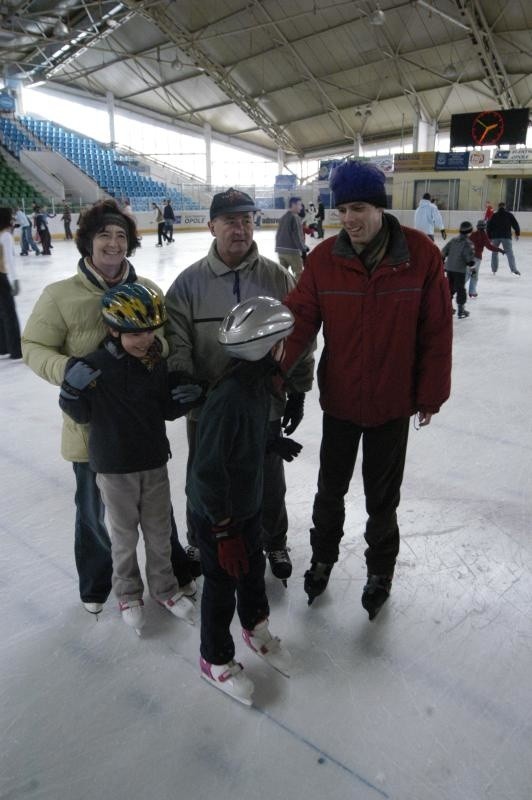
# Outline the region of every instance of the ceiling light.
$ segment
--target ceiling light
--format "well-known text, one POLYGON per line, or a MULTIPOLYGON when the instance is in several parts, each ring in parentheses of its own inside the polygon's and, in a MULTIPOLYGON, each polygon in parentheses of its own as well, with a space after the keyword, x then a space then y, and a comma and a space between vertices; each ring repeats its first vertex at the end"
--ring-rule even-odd
POLYGON ((170 64, 171 68, 177 71, 186 68, 190 68, 195 69, 201 72, 205 72, 205 68, 196 63, 186 63, 182 61, 178 56, 170 64))
POLYGON ((369 17, 369 21, 371 25, 376 26, 381 26, 385 24, 385 13, 378 7, 369 17))
POLYGON ((55 24, 53 29, 53 33, 55 37, 62 38, 68 36, 70 33, 68 26, 64 23, 62 19, 58 19, 55 24))
POLYGON ((449 80, 454 81, 458 78, 458 71, 454 64, 451 61, 445 68, 443 74, 444 78, 449 80))

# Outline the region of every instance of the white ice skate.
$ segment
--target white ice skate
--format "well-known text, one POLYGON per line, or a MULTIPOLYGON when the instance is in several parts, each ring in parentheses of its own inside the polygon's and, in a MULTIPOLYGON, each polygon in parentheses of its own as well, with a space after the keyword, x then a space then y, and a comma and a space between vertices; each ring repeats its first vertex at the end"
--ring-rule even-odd
POLYGON ((176 617, 183 620, 192 625, 194 625, 196 620, 196 609, 190 597, 184 595, 182 591, 178 591, 176 594, 164 601, 159 600, 158 602, 171 613, 176 617))
POLYGON ((247 706, 252 706, 252 695, 254 688, 253 682, 244 674, 242 665, 234 660, 222 665, 217 665, 211 664, 201 657, 200 658, 201 677, 220 690, 247 706))
POLYGON ((281 645, 281 640, 277 637, 273 637, 270 632, 268 626, 268 619, 266 619, 257 624, 253 630, 242 629, 242 636, 244 641, 252 651, 262 658, 271 666, 286 677, 290 677, 289 672, 292 660, 289 651, 281 645))
POLYGON ((197 591, 197 583, 193 578, 190 582, 180 587, 180 592, 186 597, 193 599, 195 598, 197 591))
POLYGON ((93 602, 87 602, 81 601, 86 611, 91 614, 96 615, 100 614, 103 609, 103 603, 93 602))
POLYGON ((119 606, 121 612, 122 618, 126 625, 135 629, 136 632, 140 637, 142 628, 145 624, 144 609, 144 604, 142 599, 138 600, 120 601, 119 606))

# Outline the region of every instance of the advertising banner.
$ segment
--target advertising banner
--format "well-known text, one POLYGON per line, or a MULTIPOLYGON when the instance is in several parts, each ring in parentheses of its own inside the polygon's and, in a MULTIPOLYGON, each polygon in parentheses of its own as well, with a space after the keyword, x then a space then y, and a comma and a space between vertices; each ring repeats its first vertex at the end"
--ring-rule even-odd
POLYGON ((394 157, 394 172, 409 172, 430 171, 434 170, 435 160, 435 152, 425 152, 396 154, 394 157))
POLYGON ((470 156, 469 152, 445 153, 437 152, 435 160, 435 170, 466 170, 469 168, 470 156))

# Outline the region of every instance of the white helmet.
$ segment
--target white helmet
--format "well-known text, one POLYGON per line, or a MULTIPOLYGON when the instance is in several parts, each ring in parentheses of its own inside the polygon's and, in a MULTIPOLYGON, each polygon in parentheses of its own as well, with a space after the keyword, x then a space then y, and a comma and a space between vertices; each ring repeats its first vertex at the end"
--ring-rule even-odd
POLYGON ((291 311, 278 300, 270 297, 258 296, 249 299, 238 304, 229 312, 220 326, 218 334, 218 341, 228 355, 248 361, 257 361, 266 356, 277 342, 289 335, 294 326, 295 321, 291 311))

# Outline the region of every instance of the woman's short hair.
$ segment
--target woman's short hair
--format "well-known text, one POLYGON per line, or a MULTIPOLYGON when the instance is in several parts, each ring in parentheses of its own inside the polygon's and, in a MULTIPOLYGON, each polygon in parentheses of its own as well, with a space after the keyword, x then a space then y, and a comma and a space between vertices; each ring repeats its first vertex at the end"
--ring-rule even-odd
POLYGON ((92 243, 95 236, 104 230, 108 224, 119 224, 123 226, 127 234, 128 245, 127 250, 127 256, 131 255, 140 245, 136 224, 131 215, 123 212, 115 199, 106 199, 97 202, 91 207, 80 214, 76 236, 76 244, 81 255, 85 257, 92 255, 92 243))

